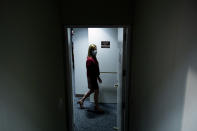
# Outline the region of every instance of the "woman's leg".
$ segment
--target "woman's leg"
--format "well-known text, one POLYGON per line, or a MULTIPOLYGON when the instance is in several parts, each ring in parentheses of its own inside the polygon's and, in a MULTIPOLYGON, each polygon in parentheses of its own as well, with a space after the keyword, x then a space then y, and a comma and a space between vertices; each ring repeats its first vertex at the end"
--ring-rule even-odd
POLYGON ((84 102, 85 99, 91 95, 89 94, 91 94, 95 91, 91 89, 80 99, 80 101, 84 102))
POLYGON ((89 95, 95 91, 91 89, 90 90, 76 103, 80 104, 80 108, 84 108, 83 105, 84 100, 88 97, 91 96, 89 95))
POLYGON ((96 110, 100 112, 102 112, 104 111, 100 109, 98 103, 99 89, 97 89, 93 92, 95 92, 94 95, 95 109, 96 110))

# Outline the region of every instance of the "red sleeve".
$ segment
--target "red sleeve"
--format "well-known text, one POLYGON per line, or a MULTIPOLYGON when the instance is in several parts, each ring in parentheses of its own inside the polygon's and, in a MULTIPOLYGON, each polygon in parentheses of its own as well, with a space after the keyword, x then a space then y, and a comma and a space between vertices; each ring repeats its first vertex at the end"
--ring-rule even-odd
POLYGON ((87 71, 87 75, 92 77, 95 76, 94 62, 90 59, 87 59, 86 64, 87 71))
POLYGON ((92 66, 93 63, 92 60, 88 59, 86 62, 86 66, 87 68, 92 66))

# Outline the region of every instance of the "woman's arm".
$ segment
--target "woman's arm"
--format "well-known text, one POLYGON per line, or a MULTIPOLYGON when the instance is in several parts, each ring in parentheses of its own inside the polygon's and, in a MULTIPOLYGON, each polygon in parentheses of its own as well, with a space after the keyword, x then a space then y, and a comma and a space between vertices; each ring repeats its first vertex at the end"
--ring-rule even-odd
POLYGON ((98 78, 100 84, 101 82, 102 84, 102 81, 100 77, 101 76, 96 77, 98 78))

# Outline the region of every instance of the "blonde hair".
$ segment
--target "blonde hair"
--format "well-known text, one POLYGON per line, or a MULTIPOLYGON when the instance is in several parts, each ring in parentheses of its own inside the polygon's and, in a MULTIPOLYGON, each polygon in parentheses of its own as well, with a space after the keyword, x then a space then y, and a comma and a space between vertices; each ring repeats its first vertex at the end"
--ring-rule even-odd
POLYGON ((89 57, 93 57, 92 51, 96 49, 98 47, 94 44, 90 44, 88 50, 88 55, 89 57))

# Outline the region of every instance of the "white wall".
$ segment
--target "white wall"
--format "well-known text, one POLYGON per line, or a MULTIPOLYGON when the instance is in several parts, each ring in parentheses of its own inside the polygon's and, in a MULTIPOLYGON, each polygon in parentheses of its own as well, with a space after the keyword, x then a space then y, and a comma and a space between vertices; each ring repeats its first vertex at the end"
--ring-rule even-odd
POLYGON ((53 1, 38 1, 34 0, 24 1, 14 1, 1 1, 0 18, 1 16, 0 25, 0 91, 0 131, 56 131, 54 130, 62 131, 66 131, 65 110, 63 103, 64 103, 64 86, 62 48, 62 42, 61 24, 59 16, 59 12, 57 9, 57 4, 53 1), (59 102, 60 97, 63 100, 61 105, 59 102))
POLYGON ((162 0, 158 1, 153 0, 149 1, 141 0, 136 3, 136 8, 134 32, 133 63, 133 75, 134 81, 133 81, 135 96, 134 98, 135 106, 129 108, 135 108, 134 116, 135 116, 133 125, 130 123, 131 126, 135 126, 135 130, 140 131, 193 131, 197 130, 196 124, 195 122, 197 118, 196 112, 197 108, 196 97, 197 92, 196 87, 196 70, 197 68, 196 63, 197 53, 196 41, 197 43, 196 35, 197 26, 196 24, 197 20, 196 16, 197 12, 196 7, 196 3, 187 0, 181 1, 166 1, 162 0))
MULTIPOLYGON (((118 44, 118 28, 88 28, 88 35, 89 43, 93 43, 97 45, 97 49, 98 53, 97 54, 97 58, 99 62, 100 72, 117 72, 118 68, 118 44), (110 41, 110 48, 101 48, 101 41, 110 41)), ((117 73, 101 73, 100 76, 103 81, 103 83, 98 85, 101 87, 100 88, 99 101, 105 103, 117 103, 117 88, 114 87, 114 84, 117 84, 117 73)), ((91 101, 93 101, 93 96, 91 96, 91 101)))
POLYGON ((97 58, 99 62, 100 70, 100 72, 115 72, 117 71, 118 49, 118 29, 116 28, 88 28, 88 35, 89 43, 95 43, 93 44, 97 45, 97 52, 98 50, 97 58), (101 48, 101 41, 110 41, 110 48, 101 48))
POLYGON ((87 78, 86 67, 86 63, 88 52, 88 28, 75 28, 73 29, 74 33, 73 38, 73 43, 74 47, 73 48, 74 54, 75 74, 75 93, 78 94, 83 94, 88 91, 87 78))

